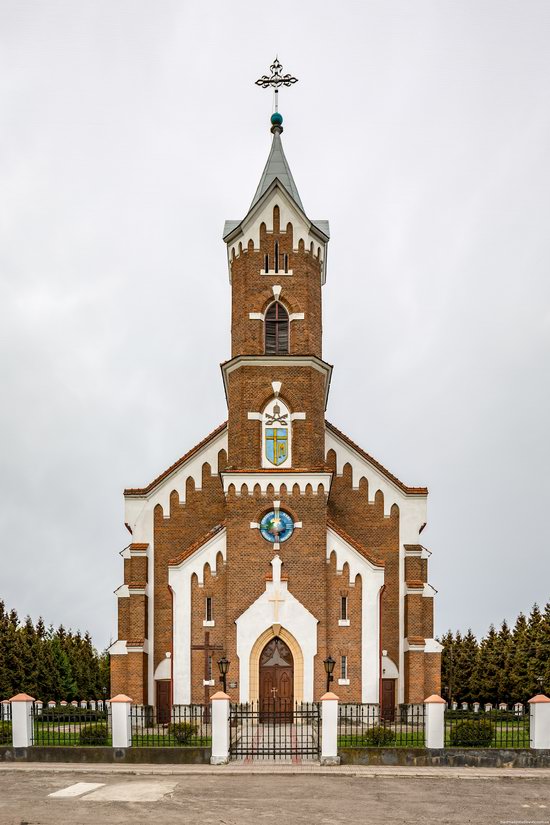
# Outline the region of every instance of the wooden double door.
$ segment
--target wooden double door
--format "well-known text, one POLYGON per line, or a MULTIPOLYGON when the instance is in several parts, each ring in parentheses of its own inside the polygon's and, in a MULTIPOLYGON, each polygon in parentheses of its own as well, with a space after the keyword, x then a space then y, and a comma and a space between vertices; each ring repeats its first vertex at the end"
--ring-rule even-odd
POLYGON ((260 657, 259 689, 260 707, 260 721, 291 721, 293 716, 294 678, 294 665, 292 655, 288 647, 279 637, 274 637, 265 647, 260 657))

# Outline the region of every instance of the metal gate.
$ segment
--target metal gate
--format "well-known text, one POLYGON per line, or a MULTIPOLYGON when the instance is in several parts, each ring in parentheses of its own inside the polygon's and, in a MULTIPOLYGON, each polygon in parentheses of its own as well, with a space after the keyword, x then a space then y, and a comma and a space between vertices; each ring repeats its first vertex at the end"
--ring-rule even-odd
POLYGON ((311 703, 264 699, 242 704, 232 704, 230 710, 230 754, 232 759, 283 759, 295 761, 308 760, 318 760, 320 753, 320 703, 311 703))

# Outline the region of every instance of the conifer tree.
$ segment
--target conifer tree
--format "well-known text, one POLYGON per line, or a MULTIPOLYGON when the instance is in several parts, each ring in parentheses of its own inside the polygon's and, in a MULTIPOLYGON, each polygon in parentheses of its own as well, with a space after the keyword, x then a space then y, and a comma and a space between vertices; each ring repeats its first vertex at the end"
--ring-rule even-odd
POLYGON ((34 625, 30 616, 27 616, 23 625, 18 630, 18 638, 23 666, 24 674, 21 690, 34 697, 39 698, 39 690, 37 678, 37 666, 40 642, 37 637, 34 625))
POLYGON ((20 637, 18 631, 18 618, 17 613, 13 608, 7 616, 3 646, 3 659, 5 678, 5 682, 4 689, 5 693, 3 698, 9 698, 13 695, 22 691, 25 675, 25 667, 24 663, 20 637))
POLYGON ((50 644, 56 677, 55 689, 53 698, 57 701, 65 700, 70 701, 76 698, 76 686, 70 662, 59 635, 55 634, 50 644))
POLYGON ((528 634, 529 630, 527 620, 524 614, 520 613, 517 618, 512 633, 511 641, 512 643, 510 671, 509 677, 510 681, 510 692, 512 697, 512 701, 518 701, 525 703, 530 697, 527 686, 526 677, 528 665, 529 651, 529 643, 528 634))
POLYGON ((496 694, 499 702, 505 702, 508 704, 514 701, 511 689, 511 684, 512 648, 512 637, 506 620, 503 620, 496 642, 495 660, 497 669, 496 680, 496 694))
POLYGON ((475 678, 477 666, 478 650, 477 640, 470 628, 467 633, 461 640, 457 653, 457 659, 455 668, 457 675, 457 685, 459 689, 456 694, 460 701, 472 702, 477 700, 478 691, 475 686, 475 678))
POLYGON ((543 641, 542 637, 544 632, 541 611, 535 602, 528 619, 527 648, 528 657, 527 660, 526 683, 526 688, 529 695, 531 697, 541 692, 541 684, 544 678, 544 665, 538 658, 539 653, 542 648, 543 641))
POLYGON ((442 645, 441 675, 442 695, 446 698, 449 703, 454 700, 453 667, 454 654, 453 653, 454 635, 450 629, 439 640, 442 645))

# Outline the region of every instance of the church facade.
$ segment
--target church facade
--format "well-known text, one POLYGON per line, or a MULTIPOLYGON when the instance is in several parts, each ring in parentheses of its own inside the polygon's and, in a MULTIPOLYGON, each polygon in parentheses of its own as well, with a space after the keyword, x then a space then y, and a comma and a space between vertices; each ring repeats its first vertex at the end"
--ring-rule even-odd
POLYGON ((327 686, 325 659, 335 661, 332 688, 343 702, 380 703, 388 708, 400 703, 418 703, 440 690, 440 647, 433 637, 434 590, 428 582, 428 554, 419 537, 426 523, 427 488, 407 486, 324 418, 333 367, 322 359, 322 293, 326 272, 329 223, 307 217, 282 147, 282 116, 272 116, 272 148, 252 204, 242 220, 226 221, 224 232, 232 293, 231 358, 221 365, 228 420, 144 488, 125 489, 125 523, 133 538, 124 552, 124 583, 118 589, 118 640, 110 647, 112 694, 123 693, 166 714, 172 704, 202 703, 219 688, 218 660, 228 659, 227 690, 234 702, 275 697, 311 702, 320 698, 327 686))

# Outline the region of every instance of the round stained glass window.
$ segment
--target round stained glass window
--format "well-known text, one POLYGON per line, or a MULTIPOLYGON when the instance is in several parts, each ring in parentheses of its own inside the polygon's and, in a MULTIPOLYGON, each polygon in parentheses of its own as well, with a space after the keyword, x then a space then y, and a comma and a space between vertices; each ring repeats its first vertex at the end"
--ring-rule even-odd
POLYGON ((291 516, 282 510, 277 513, 273 511, 268 512, 263 518, 260 524, 260 530, 263 537, 268 541, 273 543, 278 542, 282 542, 286 540, 292 535, 294 528, 294 522, 291 516))

